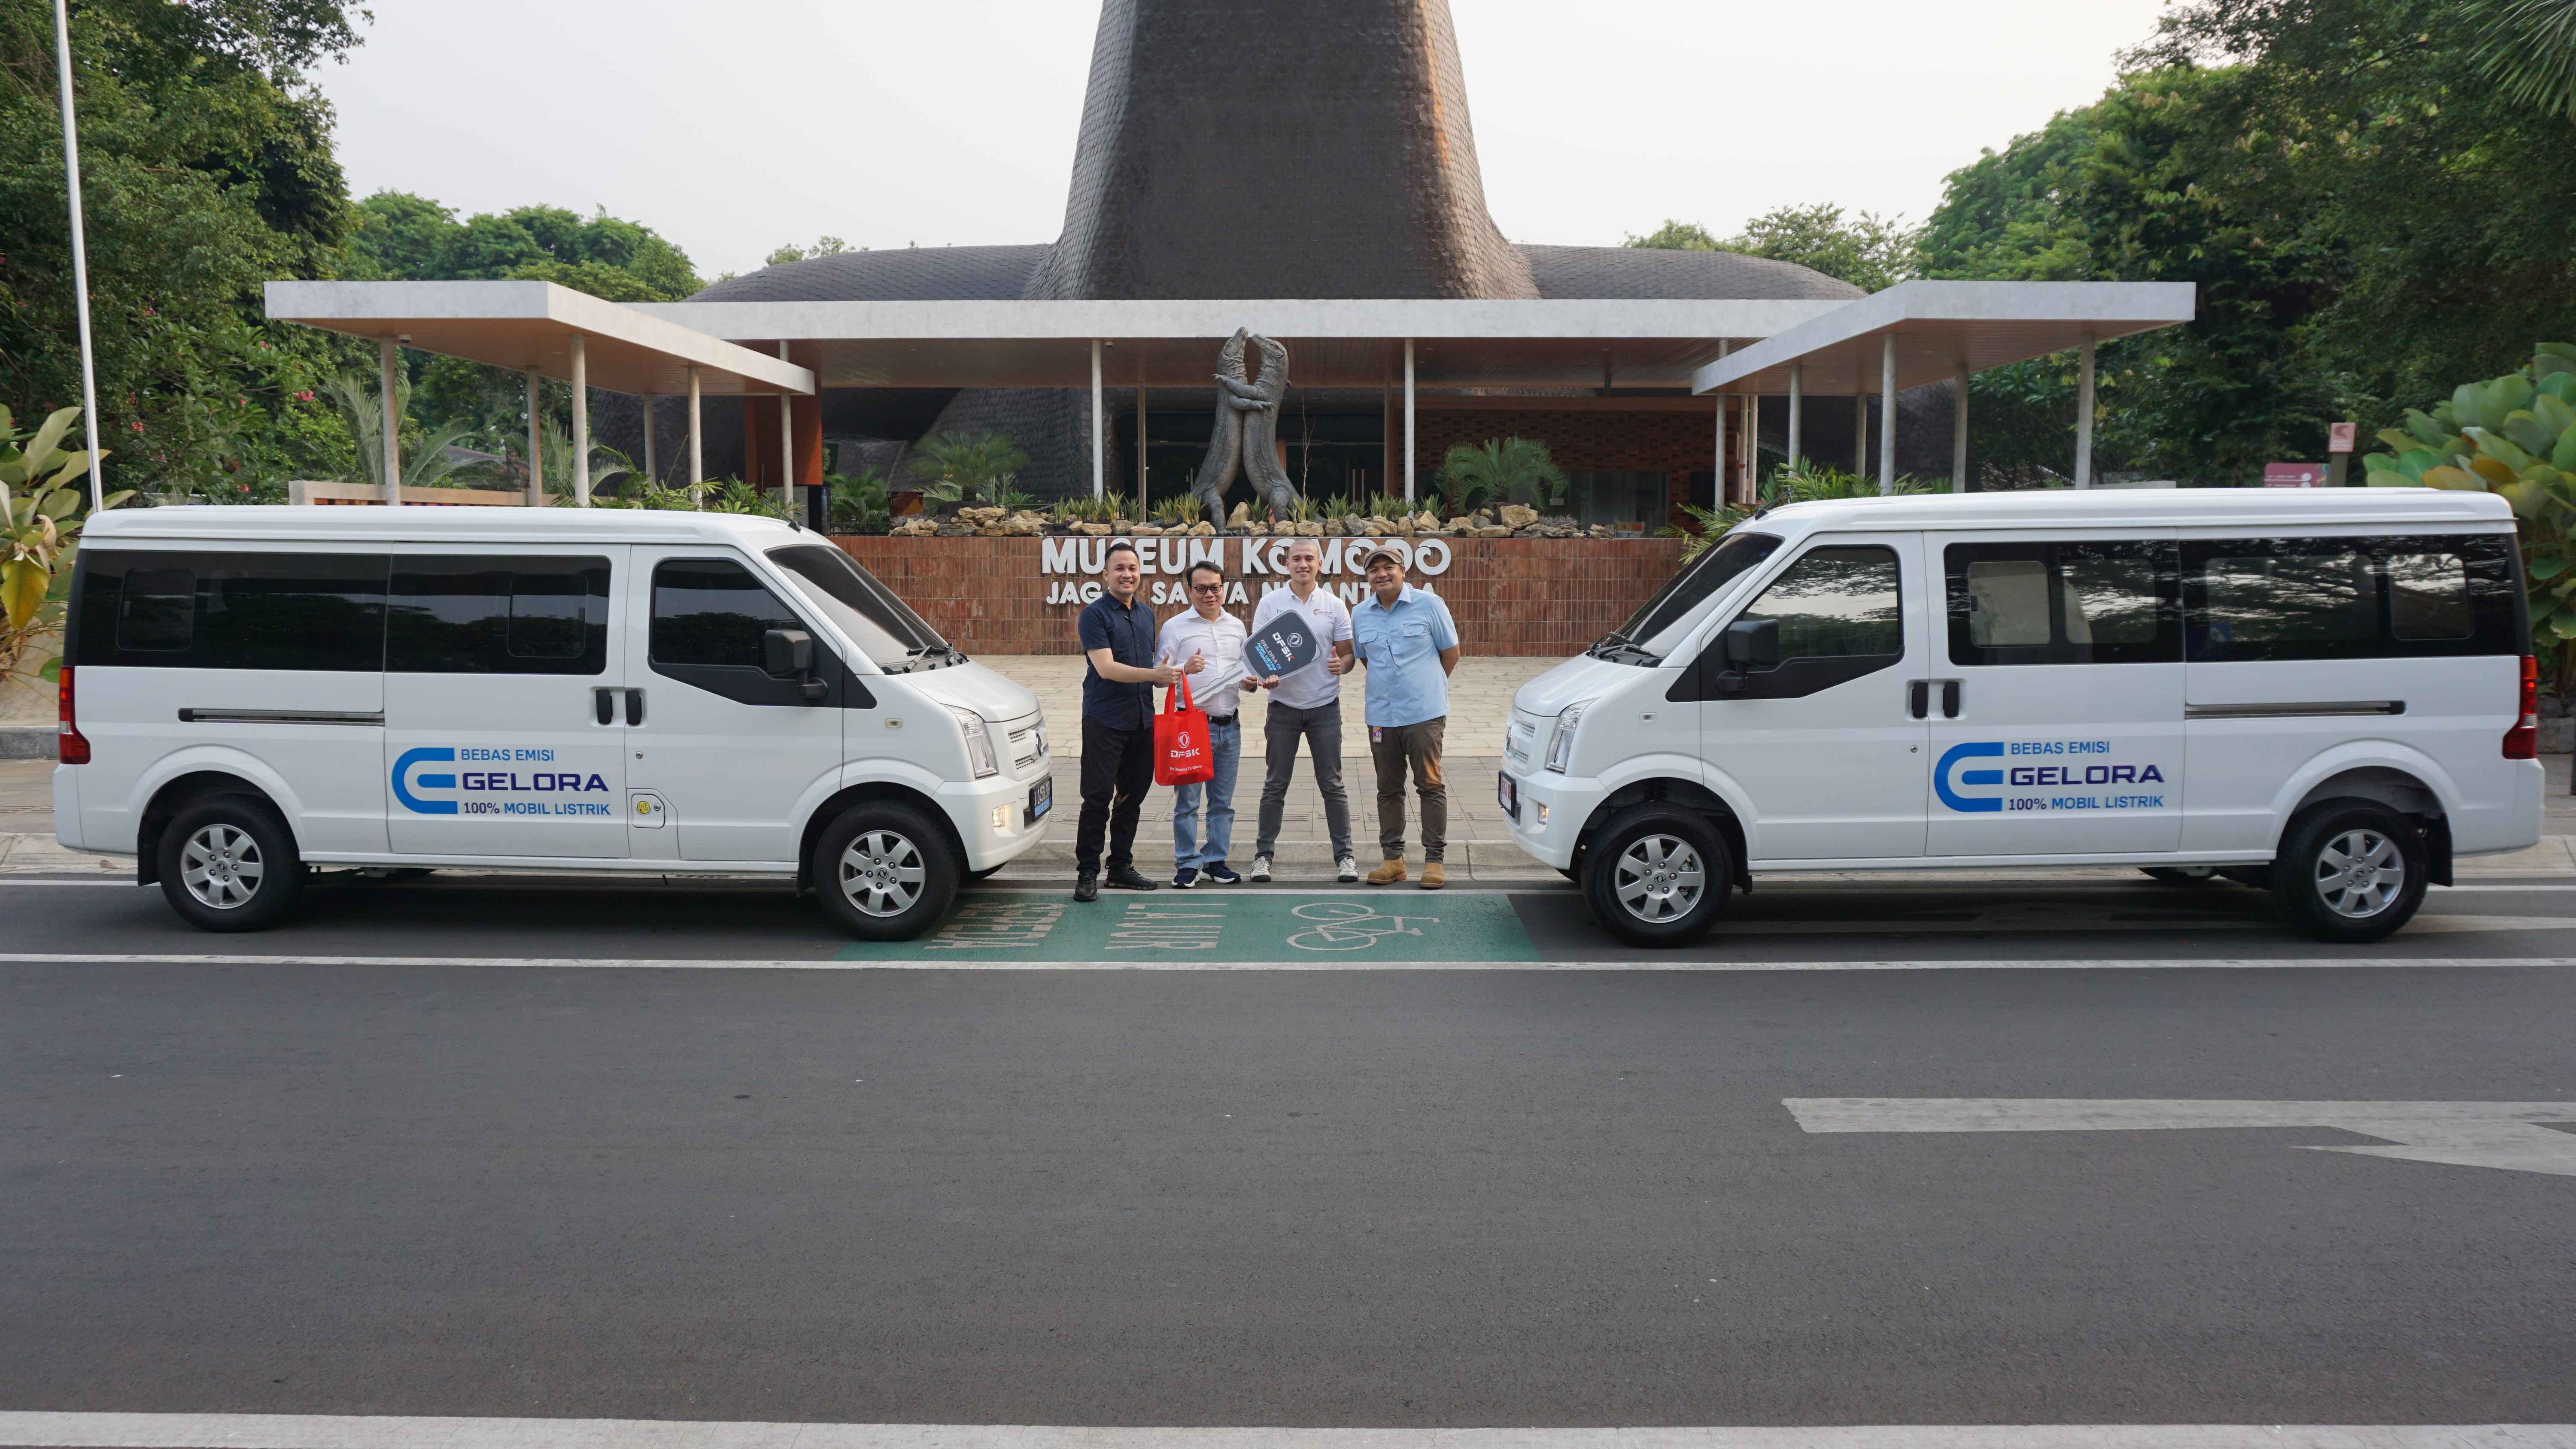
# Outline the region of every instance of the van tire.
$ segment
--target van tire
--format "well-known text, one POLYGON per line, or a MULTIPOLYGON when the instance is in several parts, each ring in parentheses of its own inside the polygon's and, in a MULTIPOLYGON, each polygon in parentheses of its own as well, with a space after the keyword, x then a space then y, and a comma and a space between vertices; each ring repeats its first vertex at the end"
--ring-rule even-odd
POLYGON ((158 876, 166 900, 181 918, 202 931, 231 933, 264 929, 279 922, 294 908, 305 883, 306 870, 290 831, 268 800, 248 794, 224 794, 201 799, 178 812, 162 830, 157 845, 158 876))
POLYGON ((1620 813, 1599 832, 1586 852, 1582 884, 1593 915, 1612 933, 1633 946, 1666 947, 1686 945, 1702 937, 1725 909, 1736 871, 1724 838, 1703 817, 1656 802, 1645 802, 1620 813), (1663 870, 1678 865, 1681 880, 1658 880, 1663 870), (1623 885, 1634 894, 1635 904, 1621 896, 1623 885))
POLYGON ((810 867, 812 882, 828 916, 859 939, 888 941, 913 939, 946 915, 957 894, 963 872, 945 833, 919 810, 893 801, 861 801, 838 816, 818 835, 810 867))
POLYGON ((2421 830, 2411 819, 2384 806, 2363 800, 2345 799, 2319 803, 2292 819, 2272 868, 2271 889, 2281 910, 2295 928, 2314 939, 2339 943, 2365 943, 2381 940, 2405 925, 2418 910, 2429 883, 2429 859, 2421 830))

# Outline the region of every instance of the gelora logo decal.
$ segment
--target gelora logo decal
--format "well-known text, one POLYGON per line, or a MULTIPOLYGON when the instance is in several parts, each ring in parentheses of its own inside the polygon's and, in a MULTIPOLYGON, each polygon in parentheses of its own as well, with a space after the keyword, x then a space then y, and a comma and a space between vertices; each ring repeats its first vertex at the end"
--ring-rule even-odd
MULTIPOLYGON (((1935 767, 1934 786, 1939 799, 1952 810, 1968 813, 2001 812, 2004 803, 2000 797, 1973 797, 1960 795, 1951 784, 1951 768, 1961 760, 2003 756, 2006 747, 2000 742, 1970 742, 1955 746, 1943 754, 1935 767)), ((1991 786, 2003 783, 2003 771, 1981 769, 1961 771, 1958 783, 1970 786, 1991 786)))
POLYGON ((2168 809, 2166 793, 2101 793, 2101 787, 2165 786, 2169 777, 2161 764, 2115 762, 2110 740, 1969 741, 1952 747, 1938 759, 1932 780, 1936 796, 1951 812, 1966 813, 2132 810, 2168 809), (1956 768, 1969 761, 2008 759, 2004 768, 1956 768), (2001 786, 2003 794, 1962 793, 2001 786))
POLYGON ((523 764, 554 765, 554 750, 432 746, 410 749, 398 757, 391 772, 391 788, 398 803, 414 814, 448 816, 612 816, 615 812, 607 802, 609 790, 601 774, 548 768, 525 771, 510 767, 523 764), (416 792, 453 792, 462 798, 426 799, 416 792), (433 773, 416 768, 425 765, 448 765, 454 770, 433 773))

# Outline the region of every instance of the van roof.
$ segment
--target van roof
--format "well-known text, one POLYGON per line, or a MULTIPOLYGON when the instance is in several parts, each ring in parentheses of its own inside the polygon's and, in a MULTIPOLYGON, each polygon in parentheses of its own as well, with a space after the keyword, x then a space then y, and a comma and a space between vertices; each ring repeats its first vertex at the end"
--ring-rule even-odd
POLYGON ((2505 499, 2493 493, 2413 487, 2362 487, 2333 489, 2245 488, 2197 489, 2054 489, 1966 494, 1920 494, 1797 503, 1772 509, 1764 519, 1819 531, 1874 529, 2058 527, 2310 527, 2334 524, 2511 524, 2512 512, 2505 499))
POLYGON ((767 548, 797 537, 820 539, 777 519, 750 515, 614 508, 518 508, 462 506, 191 506, 117 508, 92 517, 83 528, 83 540, 91 543, 233 541, 475 544, 480 543, 731 543, 749 549, 767 548))

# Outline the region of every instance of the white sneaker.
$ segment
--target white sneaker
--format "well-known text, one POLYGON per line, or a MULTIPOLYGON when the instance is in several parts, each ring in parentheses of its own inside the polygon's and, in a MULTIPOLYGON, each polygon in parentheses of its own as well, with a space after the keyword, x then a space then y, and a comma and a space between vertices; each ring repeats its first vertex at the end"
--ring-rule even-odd
POLYGON ((1359 877, 1355 857, 1346 853, 1339 858, 1337 867, 1339 880, 1344 883, 1356 882, 1359 877))
POLYGON ((1254 859, 1250 868, 1248 878, 1254 882, 1269 882, 1272 878, 1272 858, 1266 854, 1258 854, 1254 859))

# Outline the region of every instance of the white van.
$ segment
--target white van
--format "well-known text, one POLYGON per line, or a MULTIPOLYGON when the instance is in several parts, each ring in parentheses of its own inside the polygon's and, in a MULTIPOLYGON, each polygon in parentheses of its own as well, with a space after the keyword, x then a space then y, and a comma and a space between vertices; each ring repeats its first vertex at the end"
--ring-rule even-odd
POLYGON ((941 918, 962 881, 992 872, 1041 841, 1052 802, 1045 723, 1030 692, 954 651, 917 614, 825 538, 772 519, 679 512, 329 507, 180 507, 110 511, 88 524, 71 586, 54 797, 58 841, 72 850, 131 855, 183 918, 207 930, 257 929, 291 909, 309 866, 773 875, 813 887, 832 916, 862 938, 905 939, 941 918))
POLYGON ((2322 940, 2373 941, 2400 927, 2459 856, 2514 851, 2538 842, 2543 792, 2527 605, 2510 509, 2500 497, 2459 491, 2378 489, 2115 491, 1912 496, 1781 506, 1738 526, 1682 571, 1619 632, 1520 689, 1507 733, 1498 800, 1523 848, 1582 883, 1596 918, 1627 941, 1656 945, 1695 939, 1757 872, 2133 865, 2169 881, 2219 874, 2269 887, 2291 922, 2322 940))

